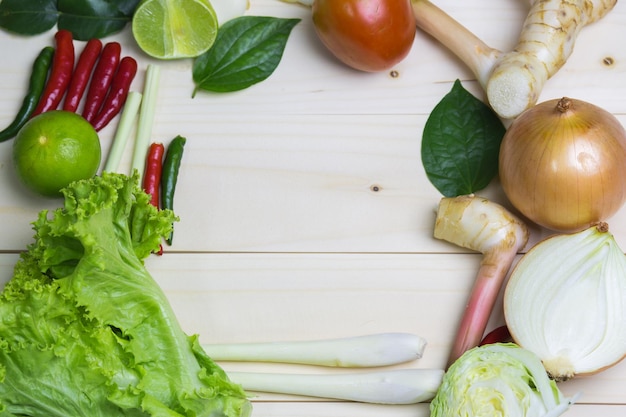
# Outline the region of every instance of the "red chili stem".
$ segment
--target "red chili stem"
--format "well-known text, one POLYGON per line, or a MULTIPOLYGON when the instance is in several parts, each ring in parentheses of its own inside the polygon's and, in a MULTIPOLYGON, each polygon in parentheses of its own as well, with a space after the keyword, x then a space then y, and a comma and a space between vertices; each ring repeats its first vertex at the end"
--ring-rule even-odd
POLYGON ((97 132, 105 127, 120 111, 126 101, 131 84, 137 72, 138 65, 134 58, 126 56, 120 62, 116 73, 112 80, 108 94, 102 104, 101 109, 92 121, 93 126, 97 132))
POLYGON ((108 42, 103 48, 91 79, 82 115, 85 119, 91 123, 99 111, 112 82, 113 77, 117 69, 121 53, 121 45, 117 42, 108 42))
POLYGON ((67 30, 59 30, 55 35, 56 48, 54 53, 51 71, 43 93, 36 107, 31 116, 33 117, 44 112, 57 109, 70 83, 74 67, 75 52, 73 42, 73 36, 71 32, 67 30))
POLYGON ((143 190, 151 196, 150 203, 159 209, 160 185, 164 152, 164 145, 161 143, 152 143, 149 148, 146 160, 146 165, 143 180, 143 190))
POLYGON ((68 88, 63 107, 63 110, 74 112, 76 111, 81 101, 90 79, 94 68, 102 49, 102 43, 98 38, 93 38, 88 41, 83 49, 77 62, 68 88))

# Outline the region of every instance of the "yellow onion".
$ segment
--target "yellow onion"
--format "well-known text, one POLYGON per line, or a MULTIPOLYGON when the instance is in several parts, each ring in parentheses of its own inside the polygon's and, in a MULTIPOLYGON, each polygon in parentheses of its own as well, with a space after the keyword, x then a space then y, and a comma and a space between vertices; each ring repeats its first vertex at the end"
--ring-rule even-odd
POLYGON ((504 191, 511 203, 526 217, 537 224, 556 231, 565 232, 579 231, 599 222, 607 220, 619 210, 626 200, 626 132, 621 124, 612 114, 597 106, 580 100, 561 98, 541 103, 521 114, 511 125, 504 136, 500 150, 499 173, 504 191))
POLYGON ((594 374, 615 364, 626 356, 626 257, 609 231, 606 222, 575 233, 557 234, 538 243, 523 256, 513 270, 505 289, 503 298, 505 321, 513 339, 518 345, 536 354, 541 360, 549 374, 556 380, 564 380, 580 375, 594 374))

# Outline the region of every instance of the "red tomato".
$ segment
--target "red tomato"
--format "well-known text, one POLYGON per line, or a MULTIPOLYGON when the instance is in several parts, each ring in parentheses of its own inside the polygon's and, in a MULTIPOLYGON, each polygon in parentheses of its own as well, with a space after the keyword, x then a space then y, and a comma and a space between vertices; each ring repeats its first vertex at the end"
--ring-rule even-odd
POLYGON ((312 9, 312 17, 317 34, 326 47, 340 60, 349 66, 362 71, 374 72, 388 69, 405 58, 411 49, 416 34, 416 25, 410 0, 315 0, 312 9))

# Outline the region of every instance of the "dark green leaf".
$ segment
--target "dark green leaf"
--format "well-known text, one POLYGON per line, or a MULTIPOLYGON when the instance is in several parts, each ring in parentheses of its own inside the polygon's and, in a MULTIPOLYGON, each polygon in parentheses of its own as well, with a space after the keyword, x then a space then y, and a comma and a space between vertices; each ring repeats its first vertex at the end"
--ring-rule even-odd
POLYGON ((0 27, 8 31, 22 35, 33 35, 42 33, 54 27, 57 21, 58 15, 56 4, 57 0, 2 0, 0 3, 0 27))
POLYGON ((423 133, 421 151, 422 162, 429 180, 444 196, 451 197, 475 193, 488 185, 498 172, 498 157, 500 145, 506 129, 496 114, 485 104, 463 88, 458 79, 452 89, 434 108, 427 121, 423 133))
POLYGON ((193 79, 196 85, 194 95, 199 89, 216 92, 228 92, 242 90, 266 79, 272 74, 282 58, 285 46, 292 29, 301 20, 259 16, 242 16, 226 22, 219 30, 214 44, 211 49, 194 60, 193 71, 193 79))
POLYGON ((58 29, 66 29, 72 32, 75 39, 80 40, 87 40, 91 38, 102 38, 122 30, 132 19, 132 15, 140 0, 121 0, 115 1, 104 0, 0 0, 0 28, 22 35, 36 35, 47 31, 58 25, 58 29))
POLYGON ((58 0, 58 8, 60 13, 58 23, 59 29, 66 29, 72 32, 75 38, 79 40, 87 40, 93 38, 102 38, 120 31, 131 21, 133 12, 137 6, 139 0, 123 0, 113 2, 109 0, 58 0))

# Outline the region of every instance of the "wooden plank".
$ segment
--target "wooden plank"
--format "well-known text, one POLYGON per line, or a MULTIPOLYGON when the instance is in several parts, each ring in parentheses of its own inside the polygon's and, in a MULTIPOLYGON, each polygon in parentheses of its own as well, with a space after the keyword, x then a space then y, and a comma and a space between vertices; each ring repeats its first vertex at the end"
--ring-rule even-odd
MULTIPOLYGON (((376 417, 383 415, 390 417, 428 417, 430 412, 425 404, 406 406, 369 405, 346 403, 320 403, 312 402, 305 405, 289 403, 263 402, 254 402, 253 415, 259 417, 352 417, 356 416, 367 417, 376 417)), ((573 405, 564 415, 568 417, 593 417, 597 416, 610 417, 622 417, 626 412, 626 406, 604 405, 573 405)))
MULTIPOLYGON (((184 165, 180 175, 174 210, 180 217, 172 251, 292 252, 458 252, 464 250, 432 238, 436 206, 441 196, 424 175, 420 157, 420 133, 426 120, 425 116, 313 116, 273 116, 253 117, 258 122, 254 136, 249 135, 247 125, 238 125, 236 116, 207 118, 210 123, 189 125, 184 165)), ((0 205, 0 212, 5 220, 0 250, 22 250, 32 237, 31 225, 40 209, 58 207, 59 201, 33 197, 16 184, 9 156, 6 152, 0 156, 6 160, 0 164, 0 189, 4 190, 0 205)), ((611 228, 621 245, 626 248, 626 210, 622 209, 611 221, 611 228)), ((495 182, 489 189, 479 193, 509 206, 495 182)), ((531 244, 551 233, 533 226, 531 244)), ((166 142, 176 133, 172 130, 160 138, 166 142)))

